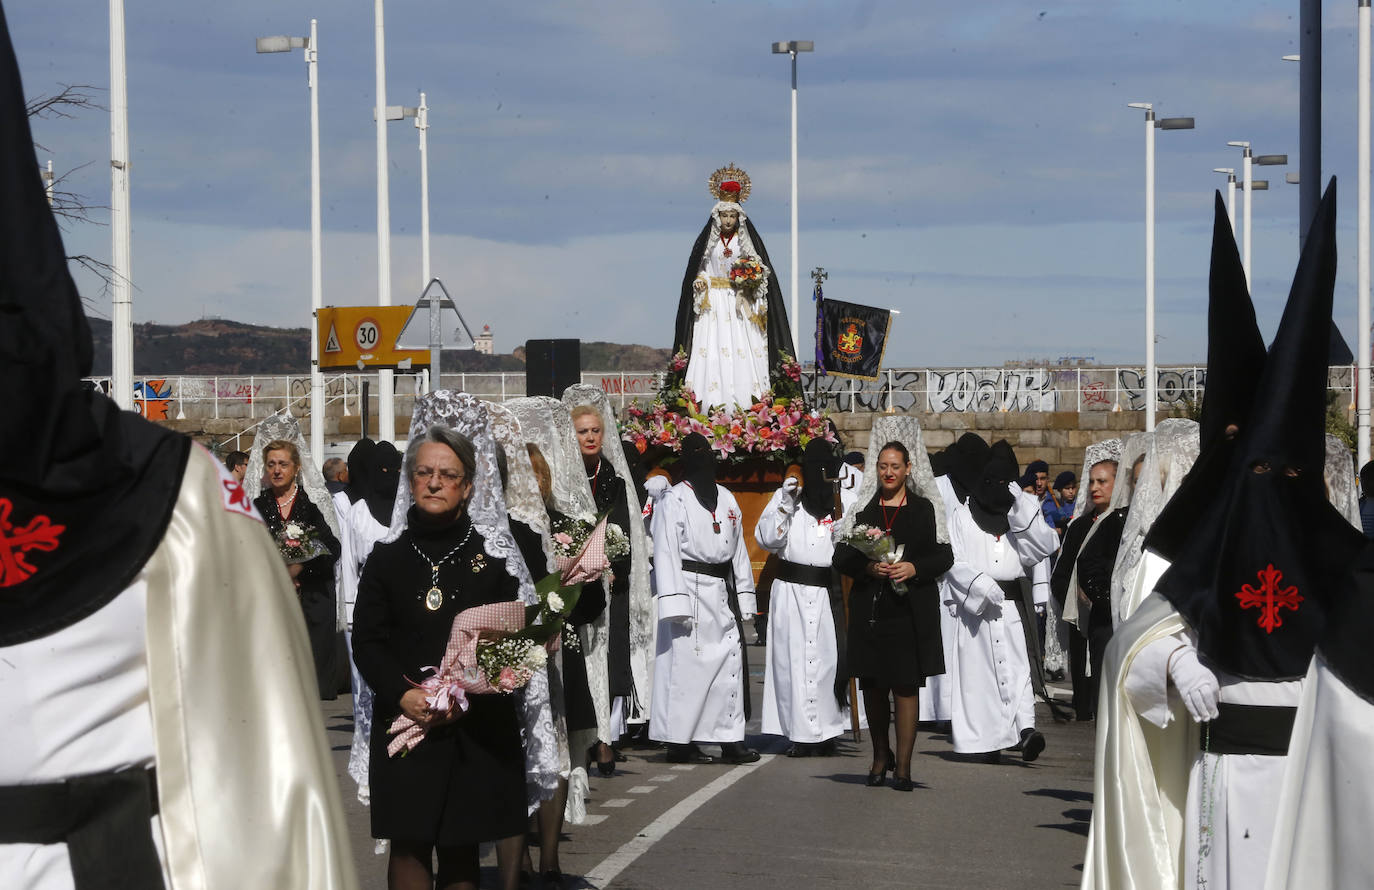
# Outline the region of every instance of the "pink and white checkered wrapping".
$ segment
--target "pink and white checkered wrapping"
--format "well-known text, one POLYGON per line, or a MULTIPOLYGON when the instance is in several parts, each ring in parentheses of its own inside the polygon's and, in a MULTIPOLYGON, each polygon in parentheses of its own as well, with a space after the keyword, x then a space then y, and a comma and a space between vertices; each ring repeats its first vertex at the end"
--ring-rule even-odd
POLYGON ((562 585, 567 586, 581 582, 591 582, 599 579, 605 570, 609 568, 609 562, 605 555, 606 528, 609 515, 602 518, 590 532, 580 552, 575 557, 555 557, 555 564, 560 573, 562 585))

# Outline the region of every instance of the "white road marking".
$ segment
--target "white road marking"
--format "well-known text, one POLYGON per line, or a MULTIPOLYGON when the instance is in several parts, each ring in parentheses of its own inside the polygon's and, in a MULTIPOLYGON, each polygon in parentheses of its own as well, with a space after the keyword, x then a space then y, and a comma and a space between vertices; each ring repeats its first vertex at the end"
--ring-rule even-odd
POLYGON ((694 812, 713 798, 755 770, 769 763, 775 755, 765 754, 756 763, 739 765, 679 802, 647 826, 640 833, 611 854, 583 877, 594 887, 604 887, 612 881, 624 870, 694 812))
POLYGON ((697 766, 694 764, 680 764, 671 766, 672 771, 687 771, 694 770, 697 766))
POLYGON ((660 775, 656 775, 650 778, 650 782, 658 782, 663 783, 675 781, 678 776, 671 774, 662 774, 660 775))
POLYGON ((641 785, 629 788, 627 793, 636 794, 646 794, 654 792, 658 786, 650 785, 641 785))
POLYGON ((606 814, 587 814, 580 825, 596 825, 606 820, 607 816, 606 814))
POLYGON ((611 808, 622 808, 627 806, 634 802, 634 799, 620 798, 608 800, 601 804, 602 807, 611 808))

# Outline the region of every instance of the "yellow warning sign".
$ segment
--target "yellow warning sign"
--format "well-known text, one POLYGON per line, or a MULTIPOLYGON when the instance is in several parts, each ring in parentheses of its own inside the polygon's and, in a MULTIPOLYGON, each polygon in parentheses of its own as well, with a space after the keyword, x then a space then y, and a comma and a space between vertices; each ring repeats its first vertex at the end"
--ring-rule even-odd
POLYGON ((429 366, 429 350, 399 350, 392 348, 413 307, 403 306, 324 307, 319 310, 317 320, 317 336, 321 342, 320 365, 321 369, 382 369, 407 370, 429 366))

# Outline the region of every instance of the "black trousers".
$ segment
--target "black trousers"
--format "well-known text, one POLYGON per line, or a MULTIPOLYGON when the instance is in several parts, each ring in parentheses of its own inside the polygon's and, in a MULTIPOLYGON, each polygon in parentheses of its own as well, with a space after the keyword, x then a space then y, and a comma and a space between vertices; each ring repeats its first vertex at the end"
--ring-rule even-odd
POLYGON ((1105 649, 1112 635, 1113 630, 1108 607, 1093 610, 1092 616, 1095 620, 1100 611, 1107 613, 1105 622, 1094 620, 1090 622, 1086 638, 1075 626, 1070 633, 1070 656, 1072 676, 1073 706, 1078 720, 1094 720, 1099 690, 1099 683, 1105 649))

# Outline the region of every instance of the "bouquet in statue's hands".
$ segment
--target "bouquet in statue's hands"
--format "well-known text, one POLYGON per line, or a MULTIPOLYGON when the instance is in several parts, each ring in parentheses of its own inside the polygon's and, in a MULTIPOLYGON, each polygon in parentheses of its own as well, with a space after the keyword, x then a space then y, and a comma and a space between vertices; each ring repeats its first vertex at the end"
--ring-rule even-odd
POLYGON ((732 287, 738 290, 752 292, 768 279, 768 267, 755 257, 745 254, 732 264, 729 273, 729 279, 732 287))
MULTIPOLYGON (((856 523, 852 530, 842 541, 862 553, 869 558, 881 563, 894 564, 902 560, 904 545, 897 545, 891 535, 876 527, 856 523)), ((909 590, 904 582, 892 581, 891 585, 896 594, 905 595, 909 590)))
MULTIPOLYGON (((581 582, 563 586, 558 573, 551 573, 535 584, 538 601, 530 606, 515 601, 487 604, 462 611, 455 617, 443 659, 438 666, 424 668, 434 673, 422 682, 412 684, 426 692, 426 702, 433 711, 468 710, 467 694, 508 694, 527 685, 537 672, 545 668, 549 652, 558 648, 564 621, 575 606, 581 591, 581 582)), ((425 737, 426 729, 401 713, 387 731, 394 736, 387 748, 389 756, 415 748, 425 737)))
POLYGON ((318 532, 313 526, 292 520, 286 522, 274 537, 280 553, 287 565, 302 564, 329 552, 326 546, 320 541, 318 532))

